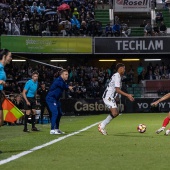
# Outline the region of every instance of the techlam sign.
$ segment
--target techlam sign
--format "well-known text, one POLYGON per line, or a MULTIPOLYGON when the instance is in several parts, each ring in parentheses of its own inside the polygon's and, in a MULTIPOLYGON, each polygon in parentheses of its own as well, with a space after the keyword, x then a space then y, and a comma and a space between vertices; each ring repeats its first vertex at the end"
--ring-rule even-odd
POLYGON ((115 6, 114 4, 115 10, 114 8, 115 12, 149 12, 150 10, 150 0, 115 0, 115 6))
POLYGON ((109 37, 104 38, 106 37, 99 38, 101 37, 95 37, 94 40, 94 53, 97 54, 139 54, 154 54, 152 53, 161 54, 168 54, 170 53, 170 49, 168 44, 170 44, 170 38, 166 37, 152 37, 148 38, 144 37, 130 37, 126 38, 126 37, 121 38, 109 37))

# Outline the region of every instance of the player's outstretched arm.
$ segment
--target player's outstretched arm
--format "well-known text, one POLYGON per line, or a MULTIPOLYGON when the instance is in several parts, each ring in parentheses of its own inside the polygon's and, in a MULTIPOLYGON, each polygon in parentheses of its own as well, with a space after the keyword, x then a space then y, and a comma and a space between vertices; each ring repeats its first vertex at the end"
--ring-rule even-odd
POLYGON ((127 97, 130 101, 134 101, 134 98, 132 94, 130 94, 123 92, 120 88, 116 87, 116 92, 127 97))
POLYGON ((156 106, 161 102, 168 99, 169 97, 170 99, 170 93, 167 93, 167 94, 163 96, 163 97, 152 103, 151 102, 151 106, 156 106))

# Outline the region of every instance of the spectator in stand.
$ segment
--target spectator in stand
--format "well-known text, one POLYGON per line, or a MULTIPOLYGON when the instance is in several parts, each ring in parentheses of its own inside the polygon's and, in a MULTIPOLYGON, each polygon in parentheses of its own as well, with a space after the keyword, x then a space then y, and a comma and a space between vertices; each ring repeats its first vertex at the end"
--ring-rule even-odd
POLYGON ((76 85, 72 82, 69 82, 69 86, 72 86, 74 88, 70 91, 71 90, 67 91, 66 92, 66 98, 76 98, 76 94, 75 93, 76 89, 76 85))
POLYGON ((76 16, 73 15, 73 17, 71 19, 72 32, 75 36, 79 35, 80 23, 76 17, 76 16))
POLYGON ((92 37, 96 36, 96 26, 95 21, 94 23, 93 21, 89 23, 87 28, 89 36, 93 36, 92 37))
POLYGON ((91 97, 97 98, 98 96, 99 98, 100 90, 100 89, 98 81, 96 78, 92 78, 90 84, 91 97))
POLYGON ((134 83, 134 76, 135 72, 132 64, 131 64, 129 69, 127 73, 127 77, 129 81, 129 82, 134 83))
POLYGON ((11 35, 11 23, 9 19, 10 18, 5 18, 5 23, 4 21, 5 29, 5 34, 7 35, 11 35))
POLYGON ((29 18, 27 13, 26 13, 23 18, 23 21, 29 21, 29 18))
POLYGON ((21 8, 23 8, 25 12, 26 9, 24 0, 21 0, 20 3, 19 5, 18 3, 17 10, 17 11, 21 11, 21 8))
POLYGON ((122 34, 123 35, 126 37, 127 37, 131 34, 131 30, 126 23, 122 22, 121 26, 122 34))
POLYGON ((32 6, 31 7, 31 13, 36 13, 37 12, 38 14, 38 7, 36 2, 33 2, 32 6))
POLYGON ((151 62, 149 62, 149 65, 147 67, 147 72, 152 71, 152 74, 154 72, 154 68, 151 62))
POLYGON ((86 21, 82 21, 80 28, 80 35, 85 36, 87 35, 87 28, 86 21))
POLYGON ((170 0, 165 0, 164 8, 167 9, 168 9, 170 2, 170 0))
POLYGON ((17 24, 16 23, 16 19, 14 17, 13 20, 11 22, 11 34, 14 35, 20 35, 20 30, 17 24))
POLYGON ((144 70, 144 68, 142 64, 143 63, 139 63, 139 67, 138 65, 137 69, 138 78, 138 82, 139 84, 142 79, 142 74, 144 70))
POLYGON ((87 15, 86 10, 85 12, 85 8, 81 8, 80 14, 80 18, 83 20, 85 20, 87 15))
POLYGON ((95 5, 95 9, 98 9, 98 4, 97 6, 98 2, 97 0, 94 1, 95 5))
POLYGON ((96 34, 97 36, 101 36, 103 33, 103 31, 101 23, 97 22, 96 25, 96 34))
POLYGON ((115 16, 115 21, 114 19, 115 23, 114 21, 115 25, 117 22, 119 25, 120 21, 120 20, 118 16, 115 16))
POLYGON ((63 35, 69 36, 67 35, 71 36, 72 34, 72 27, 71 22, 70 22, 67 20, 63 21, 62 20, 59 24, 61 27, 62 25, 62 29, 63 35), (63 33, 63 31, 64 31, 64 32, 63 33))
POLYGON ((156 22, 153 28, 153 34, 154 36, 158 36, 160 33, 159 28, 157 23, 156 22))
POLYGON ((36 36, 40 36, 41 34, 40 28, 40 24, 37 20, 34 25, 34 35, 36 36))
POLYGON ((163 21, 163 15, 161 11, 157 11, 156 14, 156 18, 155 16, 156 23, 159 23, 163 21))
POLYGON ((77 18, 79 18, 79 13, 77 8, 74 8, 74 10, 72 14, 77 18))
MULTIPOLYGON (((15 18, 18 14, 21 15, 22 15, 21 11, 17 11, 17 8, 14 8, 12 12, 12 18, 15 18)), ((23 8, 22 7, 22 9, 23 9, 23 8)))
POLYGON ((81 87, 79 84, 80 83, 76 83, 75 88, 75 95, 77 99, 82 98, 82 94, 81 87))
POLYGON ((146 74, 145 79, 148 80, 155 80, 156 78, 152 71, 153 70, 149 70, 146 74))
POLYGON ((25 8, 20 8, 20 12, 19 10, 18 13, 23 19, 23 17, 26 13, 25 9, 24 11, 25 8))
POLYGON ((152 27, 150 22, 148 21, 145 27, 144 28, 144 36, 152 36, 153 34, 153 32, 152 27))
MULTIPOLYGON (((51 36, 58 35, 58 33, 57 29, 58 27, 56 23, 52 21, 49 23, 49 31, 51 36)), ((41 29, 41 27, 38 28, 41 29)), ((40 29, 39 31, 41 32, 40 29)))
MULTIPOLYGON (((65 11, 61 13, 57 12, 57 19, 55 14, 55 16, 50 15, 46 15, 44 14, 45 10, 52 10, 56 8, 63 2, 59 1, 43 1, 45 0, 40 1, 36 0, 36 1, 29 0, 31 1, 13 1, 8 10, 4 9, 0 10, 0 18, 5 19, 4 16, 8 16, 9 22, 10 24, 12 19, 13 18, 17 18, 17 20, 16 24, 20 29, 21 34, 24 35, 40 35, 40 32, 42 32, 46 28, 42 29, 44 21, 56 19, 60 21, 60 15, 62 15, 65 19, 70 21, 69 18, 73 15, 77 16, 77 20, 81 21, 80 22, 79 24, 74 24, 72 32, 74 32, 73 36, 74 35, 79 35, 80 29, 80 24, 82 21, 86 21, 87 28, 90 20, 91 22, 91 19, 94 19, 94 1, 91 0, 85 1, 84 0, 80 2, 79 1, 67 2, 70 6, 71 10, 65 10, 65 11), (23 20, 25 14, 28 14, 29 21, 28 19, 26 24, 24 20, 22 21, 22 18, 23 20), (37 26, 38 24, 35 22, 39 22, 40 31, 38 31, 37 26), (21 20, 22 22, 20 23, 21 20)), ((102 34, 101 33, 101 29, 98 29, 98 31, 95 31, 96 35, 102 34)), ((5 32, 5 34, 11 35, 11 34, 10 30, 9 32, 5 32)), ((95 34, 91 34, 92 36, 95 34)), ((57 34, 52 34, 55 35, 57 34)))
POLYGON ((107 35, 113 36, 112 26, 110 24, 109 22, 105 28, 105 34, 107 38, 109 36, 107 35))
POLYGON ((40 3, 40 5, 38 7, 38 12, 40 15, 44 14, 45 10, 45 8, 43 4, 44 3, 40 3))
POLYGON ((156 67, 154 71, 155 79, 158 80, 160 79, 159 68, 160 67, 156 67))
POLYGON ((115 36, 116 37, 120 36, 121 34, 121 27, 117 22, 112 28, 113 33, 115 36))
POLYGON ((160 25, 160 35, 167 35, 167 28, 163 21, 162 21, 160 25))
POLYGON ((4 34, 5 32, 5 25, 2 18, 1 20, 0 18, 0 35, 4 34))

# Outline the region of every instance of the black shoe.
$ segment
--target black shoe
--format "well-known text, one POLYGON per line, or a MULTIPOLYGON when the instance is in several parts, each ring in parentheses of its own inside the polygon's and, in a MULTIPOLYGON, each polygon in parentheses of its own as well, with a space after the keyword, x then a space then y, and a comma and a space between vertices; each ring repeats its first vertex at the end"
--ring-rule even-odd
POLYGON ((30 130, 34 131, 41 131, 35 127, 30 130))
POLYGON ((23 132, 31 132, 27 129, 24 129, 23 132))
POLYGON ((0 155, 2 152, 3 151, 0 151, 0 155))

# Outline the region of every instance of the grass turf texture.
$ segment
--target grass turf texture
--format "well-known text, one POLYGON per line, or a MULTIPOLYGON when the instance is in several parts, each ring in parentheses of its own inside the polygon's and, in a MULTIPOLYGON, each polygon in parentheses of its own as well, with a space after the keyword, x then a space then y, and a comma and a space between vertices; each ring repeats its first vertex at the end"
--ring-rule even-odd
MULTIPOLYGON (((102 170, 107 169, 118 170, 141 170, 145 169, 150 170, 154 170, 169 169, 168 163, 169 155, 169 148, 170 136, 164 136, 164 132, 158 135, 154 132, 161 127, 162 122, 166 115, 162 113, 156 114, 145 114, 124 114, 118 117, 110 123, 107 127, 108 136, 104 136, 99 133, 96 126, 78 134, 67 138, 59 142, 34 152, 8 163, 0 166, 0 168, 6 170, 11 169, 34 170, 38 169, 45 170, 49 169, 51 170, 56 169, 65 170, 67 169, 72 170, 78 170, 76 169, 85 170, 89 169, 92 170, 102 170), (146 124, 147 128, 146 132, 142 134, 137 131, 137 126, 141 123, 146 124)), ((49 134, 50 124, 36 126, 42 130, 40 132, 22 133, 23 126, 3 126, 0 130, 0 149, 3 153, 0 154, 0 160, 4 159, 17 154, 23 151, 28 150, 36 146, 41 145, 62 136, 49 134)), ((85 127, 102 120, 107 116, 105 115, 99 115, 95 116, 64 117, 63 116, 61 123, 61 129, 68 134, 79 130, 85 127)))

